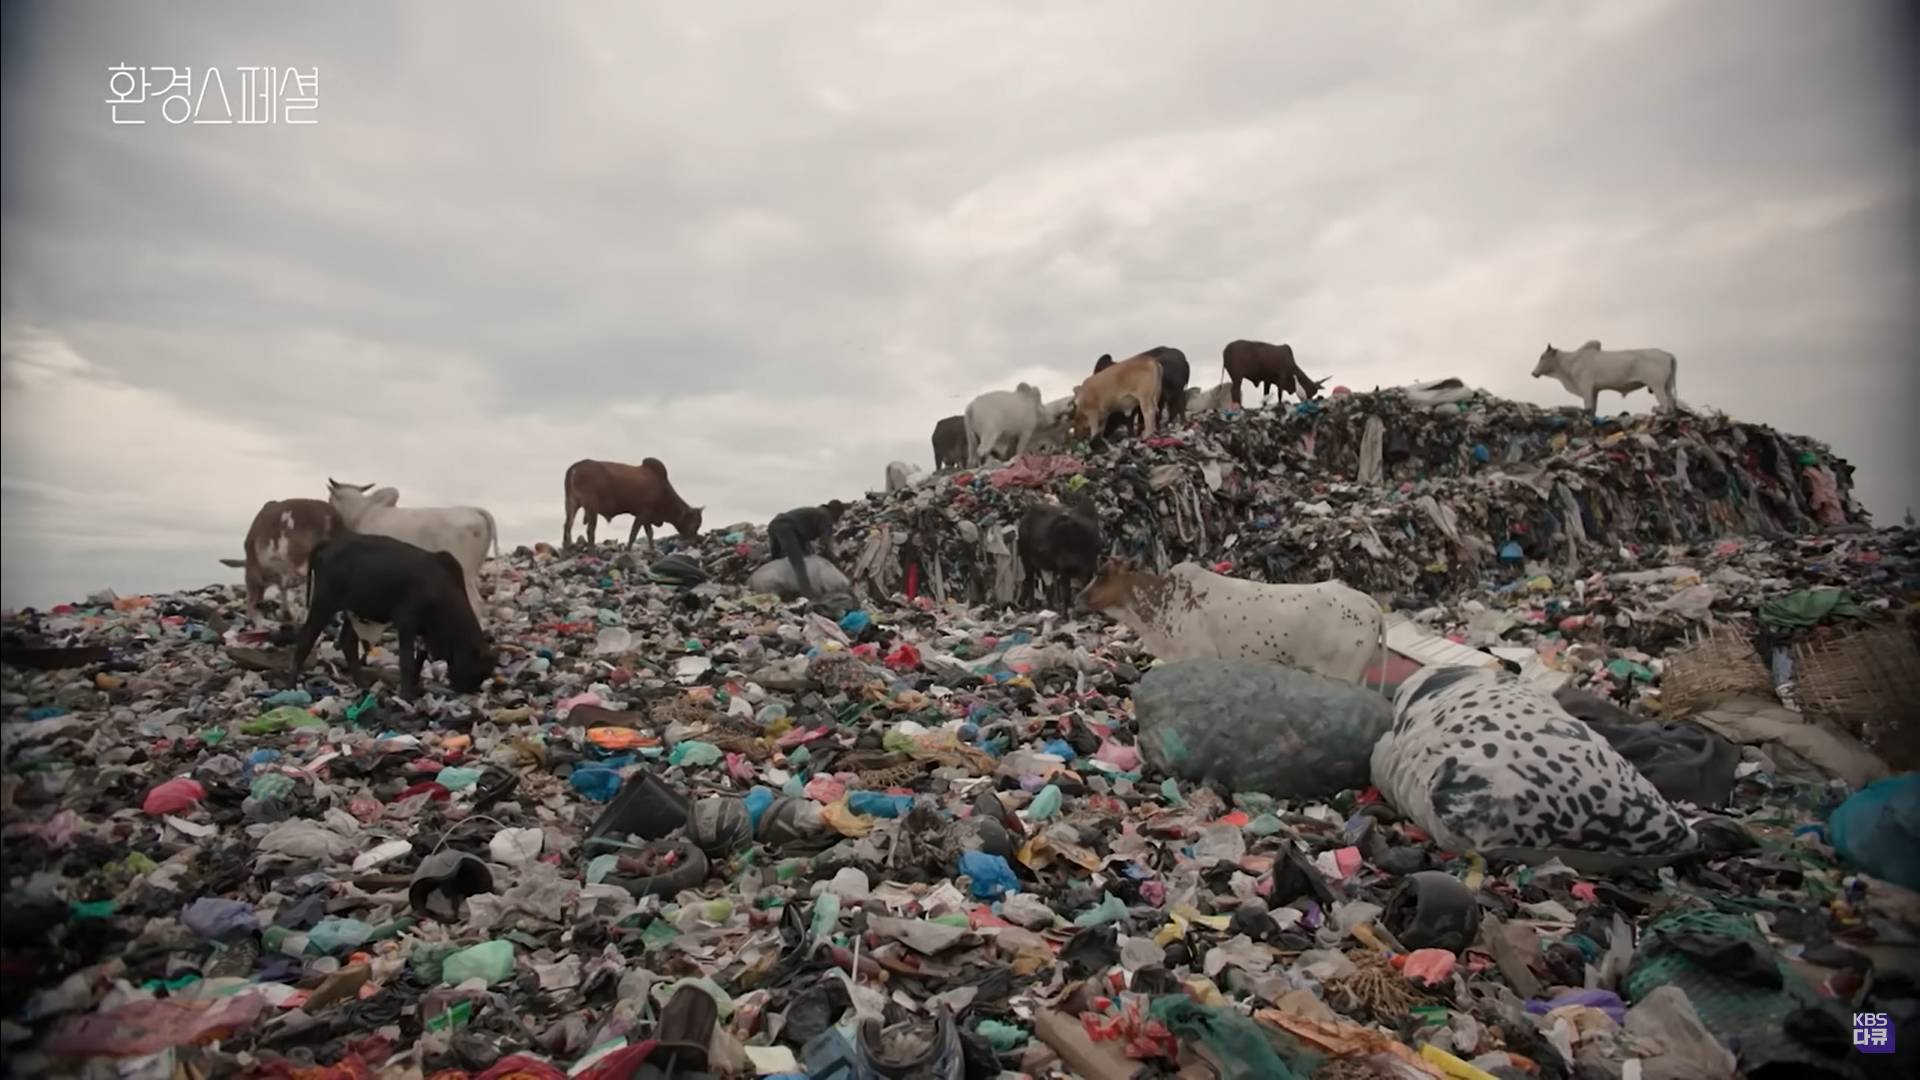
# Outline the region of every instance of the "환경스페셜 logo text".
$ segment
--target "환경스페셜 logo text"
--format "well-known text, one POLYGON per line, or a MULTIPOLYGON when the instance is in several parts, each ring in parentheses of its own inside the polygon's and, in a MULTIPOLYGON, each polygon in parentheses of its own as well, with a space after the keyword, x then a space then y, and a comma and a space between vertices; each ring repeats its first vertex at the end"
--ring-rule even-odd
POLYGON ((317 67, 304 68, 271 66, 205 67, 132 66, 124 63, 108 67, 108 96, 105 100, 113 124, 140 124, 155 120, 171 124, 316 124, 319 99, 319 72, 317 67))

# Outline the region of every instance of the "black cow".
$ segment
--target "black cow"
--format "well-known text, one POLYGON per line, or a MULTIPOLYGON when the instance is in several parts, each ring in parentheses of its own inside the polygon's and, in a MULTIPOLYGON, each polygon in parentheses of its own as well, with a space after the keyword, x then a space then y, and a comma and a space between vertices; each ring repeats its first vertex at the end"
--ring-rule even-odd
POLYGON ((1030 606, 1034 601, 1039 572, 1046 571, 1054 575, 1053 591, 1057 610, 1067 610, 1073 594, 1071 578, 1090 583, 1097 574, 1102 548, 1102 537, 1097 510, 1084 492, 1072 497, 1066 506, 1036 505, 1029 507, 1021 517, 1015 549, 1023 565, 1022 606, 1030 606))
POLYGON ((447 552, 430 552, 388 536, 353 534, 333 538, 316 548, 309 559, 309 614, 295 642, 291 672, 296 683, 314 645, 334 619, 344 613, 349 617, 338 641, 346 656, 350 676, 358 680, 362 646, 354 623, 392 625, 397 634, 402 696, 410 700, 418 697, 420 672, 428 655, 447 661, 449 682, 457 693, 477 692, 492 672, 497 658, 468 601, 460 562, 447 552))
POLYGON ((1241 385, 1243 381, 1250 381, 1261 388, 1263 404, 1269 390, 1277 390, 1276 401, 1291 390, 1303 402, 1317 397, 1325 380, 1317 382, 1308 378, 1297 364, 1293 350, 1289 344, 1276 345, 1241 338, 1223 348, 1223 372, 1232 383, 1231 400, 1236 406, 1241 404, 1241 385))
POLYGON ((1161 346, 1148 350, 1147 354, 1155 357, 1161 363, 1161 388, 1160 407, 1162 415, 1162 426, 1168 426, 1175 421, 1184 421, 1186 410, 1186 390, 1190 375, 1189 364, 1182 351, 1172 347, 1161 346))
POLYGON ((964 416, 955 415, 944 418, 937 423, 932 435, 932 443, 936 472, 962 467, 966 464, 967 452, 967 438, 964 416))

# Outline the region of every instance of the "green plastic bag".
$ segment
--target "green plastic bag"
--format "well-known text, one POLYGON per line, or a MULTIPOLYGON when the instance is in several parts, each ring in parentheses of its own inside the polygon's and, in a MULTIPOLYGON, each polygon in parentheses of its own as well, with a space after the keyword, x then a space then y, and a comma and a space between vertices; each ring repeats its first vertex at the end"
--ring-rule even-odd
POLYGON ((504 981, 512 976, 515 966, 515 955, 512 943, 505 940, 493 940, 456 952, 445 958, 442 964, 442 982, 450 987, 474 978, 481 978, 489 985, 504 981))

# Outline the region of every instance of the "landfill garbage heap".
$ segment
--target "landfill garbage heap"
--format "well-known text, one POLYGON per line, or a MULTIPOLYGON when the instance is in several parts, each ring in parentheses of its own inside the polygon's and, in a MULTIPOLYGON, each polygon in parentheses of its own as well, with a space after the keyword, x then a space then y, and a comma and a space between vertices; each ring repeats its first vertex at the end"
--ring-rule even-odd
MULTIPOLYGON (((1866 528, 1846 466, 1815 443, 1712 417, 1609 422, 1483 398, 1423 405, 1388 392, 1202 421, 1166 439, 950 476, 855 506, 841 525, 859 606, 784 603, 740 584, 766 560, 762 529, 720 529, 668 553, 522 548, 495 562, 485 584, 503 664, 481 694, 449 696, 437 661, 420 702, 401 701, 385 648, 358 687, 324 641, 300 686, 286 686, 286 632, 249 625, 237 586, 88 601, 4 617, 0 1043, 12 1075, 282 1077, 1086 1077, 1568 1077, 1900 1076, 1896 1056, 1856 1051, 1849 1013, 1878 1017, 1884 1040, 1915 1029, 1916 788, 1849 733, 1787 709, 1794 651, 1870 625, 1897 635, 1920 592, 1920 532, 1866 528), (1593 831, 1589 799, 1569 797, 1564 852, 1472 848, 1505 811, 1449 815, 1419 788, 1437 772, 1375 738, 1479 689, 1429 665, 1431 695, 1389 706, 1371 691, 1268 665, 1162 664, 1102 619, 1007 608, 1021 572, 1005 529, 1032 500, 1090 485, 1115 547, 1162 565, 1190 557, 1275 581, 1338 576, 1390 602, 1419 664, 1503 663, 1501 728, 1524 765, 1527 708, 1556 709, 1553 737, 1628 770, 1686 850, 1623 850, 1593 831)), ((1498 766, 1493 738, 1459 760, 1468 769, 1498 766)))
POLYGON ((911 583, 940 599, 1007 602, 1016 597, 1022 575, 1012 532, 1025 506, 1089 487, 1113 548, 1159 570, 1183 560, 1232 563, 1236 574, 1279 583, 1338 579, 1402 607, 1420 608, 1480 584, 1489 571, 1517 577, 1532 562, 1579 569, 1599 553, 1736 536, 1766 538, 1867 523, 1867 513, 1852 499, 1852 467, 1819 442, 1724 418, 1687 415, 1594 420, 1575 408, 1550 409, 1476 394, 1439 404, 1417 404, 1402 390, 1341 395, 1268 411, 1211 414, 1170 435, 1088 456, 1030 457, 1010 468, 939 475, 850 511, 842 531, 865 539, 851 576, 872 597, 885 597, 911 583))

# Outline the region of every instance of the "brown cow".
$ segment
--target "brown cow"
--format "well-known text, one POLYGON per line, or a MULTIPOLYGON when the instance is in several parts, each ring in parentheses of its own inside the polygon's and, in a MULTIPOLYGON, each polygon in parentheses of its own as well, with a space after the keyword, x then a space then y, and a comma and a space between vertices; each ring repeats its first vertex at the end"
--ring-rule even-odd
POLYGON ((347 530, 339 514, 328 502, 303 497, 265 502, 255 516, 244 540, 244 559, 220 559, 227 566, 244 568, 248 617, 258 621, 266 587, 277 586, 289 622, 296 617, 291 600, 291 590, 306 587, 310 554, 324 541, 347 530))
POLYGON ((1076 391, 1071 435, 1088 438, 1102 431, 1109 416, 1122 415, 1137 406, 1141 411, 1143 437, 1150 437, 1155 434, 1162 375, 1160 362, 1151 354, 1142 354, 1111 365, 1089 377, 1076 391))
POLYGON ((1231 400, 1236 406, 1241 403, 1241 381, 1249 381, 1261 387, 1263 404, 1269 389, 1275 389, 1280 397, 1290 390, 1303 401, 1317 397, 1324 380, 1316 382, 1306 377, 1297 364, 1291 346, 1287 344, 1276 345, 1248 340, 1235 340, 1223 349, 1223 363, 1226 375, 1232 381, 1231 400))
POLYGON ((654 525, 673 524, 681 538, 691 540, 701 531, 703 507, 690 507, 673 489, 663 462, 648 456, 639 466, 587 459, 571 464, 565 475, 566 518, 563 533, 563 548, 570 546, 575 511, 585 510, 586 544, 595 545, 597 518, 629 514, 634 517, 627 546, 631 548, 644 527, 650 551, 655 547, 654 525))

